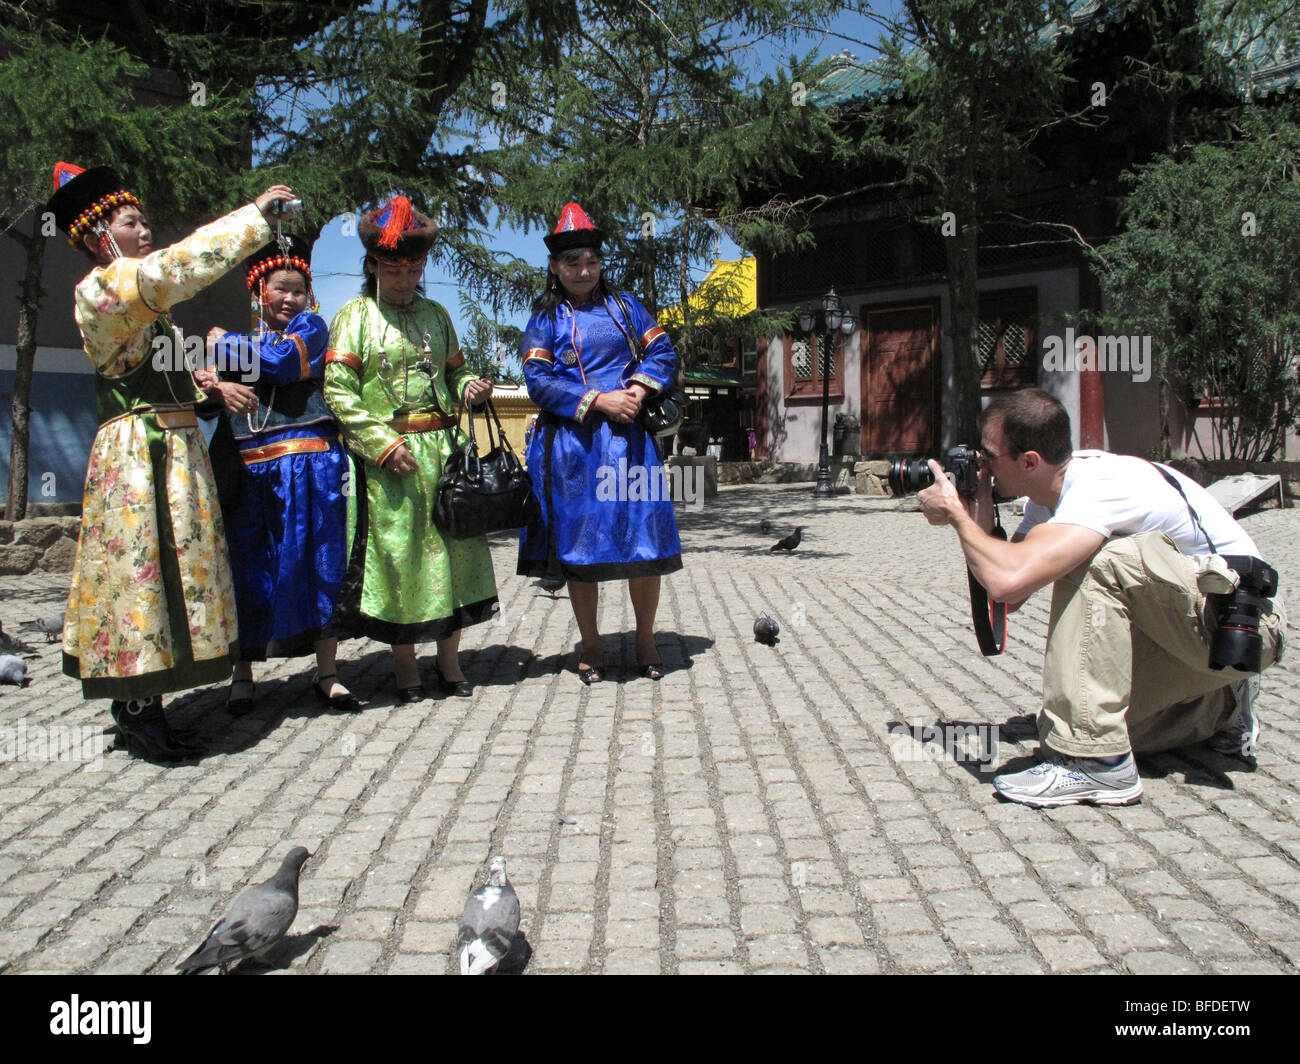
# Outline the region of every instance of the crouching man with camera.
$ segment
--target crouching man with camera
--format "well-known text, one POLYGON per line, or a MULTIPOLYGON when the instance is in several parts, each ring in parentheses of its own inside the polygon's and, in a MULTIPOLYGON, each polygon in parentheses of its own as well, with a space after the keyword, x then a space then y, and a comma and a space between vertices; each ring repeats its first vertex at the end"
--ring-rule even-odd
POLYGON ((1035 590, 1053 584, 1039 724, 1042 761, 1024 772, 997 776, 993 785, 1004 798, 1037 807, 1082 803, 1125 805, 1139 801, 1143 788, 1132 756, 1205 741, 1219 752, 1252 759, 1258 728, 1250 700, 1261 669, 1280 659, 1285 643, 1285 618, 1274 569, 1264 563, 1250 537, 1208 493, 1186 477, 1140 458, 1095 451, 1072 452, 1069 416, 1058 400, 1040 389, 1026 389, 994 400, 980 415, 981 465, 976 497, 965 501, 934 461, 935 483, 917 497, 930 524, 954 526, 969 568, 993 599, 1014 610, 1035 590), (1009 542, 992 536, 994 486, 1003 497, 1028 496, 1024 520, 1009 542))

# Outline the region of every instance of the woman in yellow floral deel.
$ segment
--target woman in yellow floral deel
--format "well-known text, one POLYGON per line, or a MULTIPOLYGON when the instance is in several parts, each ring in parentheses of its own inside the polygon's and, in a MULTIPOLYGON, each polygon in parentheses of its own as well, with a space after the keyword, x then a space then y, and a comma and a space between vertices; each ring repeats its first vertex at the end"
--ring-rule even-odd
POLYGON ((82 520, 63 633, 64 673, 81 680, 84 698, 112 698, 111 713, 130 752, 153 761, 193 757, 198 747, 173 733, 163 713, 162 693, 226 680, 238 645, 232 586, 212 469, 193 406, 203 398, 184 362, 184 342, 167 317, 167 310, 211 284, 270 239, 274 201, 294 198, 288 186, 273 186, 251 203, 168 248, 152 251, 150 226, 138 201, 109 167, 82 170, 61 162, 55 169, 55 191, 47 207, 72 244, 96 263, 75 290, 75 316, 94 369, 99 428, 92 444, 85 485, 82 520))

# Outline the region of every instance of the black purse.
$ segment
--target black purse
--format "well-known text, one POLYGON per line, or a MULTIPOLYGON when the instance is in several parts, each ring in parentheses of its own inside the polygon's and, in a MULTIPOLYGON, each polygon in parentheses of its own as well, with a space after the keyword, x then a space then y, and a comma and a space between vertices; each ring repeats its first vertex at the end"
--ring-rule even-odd
POLYGON ((445 535, 459 539, 519 528, 540 518, 541 509, 528 474, 523 468, 505 435, 491 401, 486 400, 484 417, 488 432, 489 452, 480 458, 475 434, 473 410, 469 412, 467 443, 448 457, 438 482, 432 516, 435 524, 445 535), (492 427, 496 423, 496 438, 494 442, 492 427))
MULTIPOLYGON (((687 399, 676 378, 657 393, 644 397, 637 419, 652 437, 671 436, 677 432, 683 420, 687 399)), ((644 359, 644 347, 632 324, 629 311, 620 293, 614 292, 613 297, 629 327, 625 329, 621 323, 615 322, 624 334, 634 358, 633 369, 644 359)))

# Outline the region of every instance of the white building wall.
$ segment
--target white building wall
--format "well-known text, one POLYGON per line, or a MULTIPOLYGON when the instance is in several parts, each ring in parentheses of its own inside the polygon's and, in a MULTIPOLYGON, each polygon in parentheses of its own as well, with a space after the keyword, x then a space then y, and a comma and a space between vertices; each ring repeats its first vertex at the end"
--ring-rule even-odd
MULTIPOLYGON (((783 337, 769 337, 765 363, 768 383, 770 459, 781 462, 812 463, 817 462, 821 411, 820 400, 786 403, 783 337)), ((955 419, 950 400, 953 377, 953 358, 951 310, 946 283, 932 283, 884 290, 841 293, 844 305, 860 318, 864 309, 937 300, 940 308, 940 368, 943 405, 940 415, 941 445, 945 448, 959 442, 978 443, 953 439, 955 419)), ((980 281, 980 292, 1033 286, 1038 289, 1039 339, 1040 361, 1048 336, 1066 337, 1065 315, 1077 312, 1079 305, 1079 271, 1073 266, 1000 275, 980 281)), ((834 417, 838 412, 848 412, 862 418, 861 390, 864 332, 860 327, 846 341, 843 400, 832 398, 828 409, 829 435, 833 438, 834 417)), ((1075 445, 1079 439, 1079 374, 1075 371, 1048 371, 1040 363, 1039 385, 1060 399, 1070 414, 1075 445)), ((773 305, 772 310, 791 310, 799 305, 773 305)))

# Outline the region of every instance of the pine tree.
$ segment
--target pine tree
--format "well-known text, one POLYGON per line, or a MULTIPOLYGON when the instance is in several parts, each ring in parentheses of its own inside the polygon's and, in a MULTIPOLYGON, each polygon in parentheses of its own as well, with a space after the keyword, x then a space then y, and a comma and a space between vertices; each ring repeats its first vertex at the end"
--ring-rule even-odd
POLYGON ((19 24, 0 29, 0 169, 7 177, 0 195, 0 233, 18 245, 24 257, 17 339, 17 367, 12 407, 13 431, 5 519, 18 521, 26 515, 27 497, 30 391, 36 353, 36 327, 42 299, 41 278, 47 241, 64 239, 42 208, 50 193, 54 161, 93 160, 96 165, 114 165, 126 175, 160 221, 169 221, 222 195, 221 179, 207 168, 174 165, 178 160, 229 153, 230 105, 218 99, 205 107, 161 107, 139 101, 135 88, 148 72, 145 66, 108 41, 83 42, 49 25, 19 24), (139 167, 142 159, 153 159, 156 165, 139 167))
MULTIPOLYGON (((605 256, 610 280, 635 293, 653 314, 666 304, 677 304, 684 316, 674 340, 687 361, 704 358, 718 336, 751 338, 779 327, 786 319, 763 314, 737 320, 735 290, 715 285, 713 310, 690 306, 694 272, 709 259, 722 230, 743 243, 772 237, 779 229, 770 218, 747 214, 741 186, 743 180, 777 182, 800 149, 826 135, 830 121, 814 108, 791 107, 790 73, 756 77, 757 43, 808 28, 842 5, 823 2, 736 2, 732 0, 675 0, 651 5, 583 4, 579 33, 553 62, 538 52, 511 69, 487 64, 476 72, 461 115, 464 127, 475 130, 480 149, 475 168, 501 219, 521 229, 548 231, 566 202, 576 199, 606 233, 605 256), (710 328, 696 334, 702 317, 710 328)), ((528 308, 545 279, 535 263, 545 258, 539 234, 537 255, 532 264, 496 255, 471 238, 449 245, 477 293, 495 310, 528 308)), ((796 74, 812 69, 808 60, 793 67, 796 74)))
POLYGON ((944 238, 955 366, 951 392, 956 440, 974 440, 980 401, 978 339, 978 293, 980 230, 991 217, 1011 207, 1035 164, 1028 150, 1033 140, 1065 117, 1065 55, 1052 44, 1051 27, 1059 26, 1068 5, 1058 0, 1044 4, 1036 0, 906 0, 879 46, 881 56, 870 64, 896 102, 877 100, 842 114, 840 157, 869 161, 883 188, 915 197, 917 219, 937 228, 944 238))

